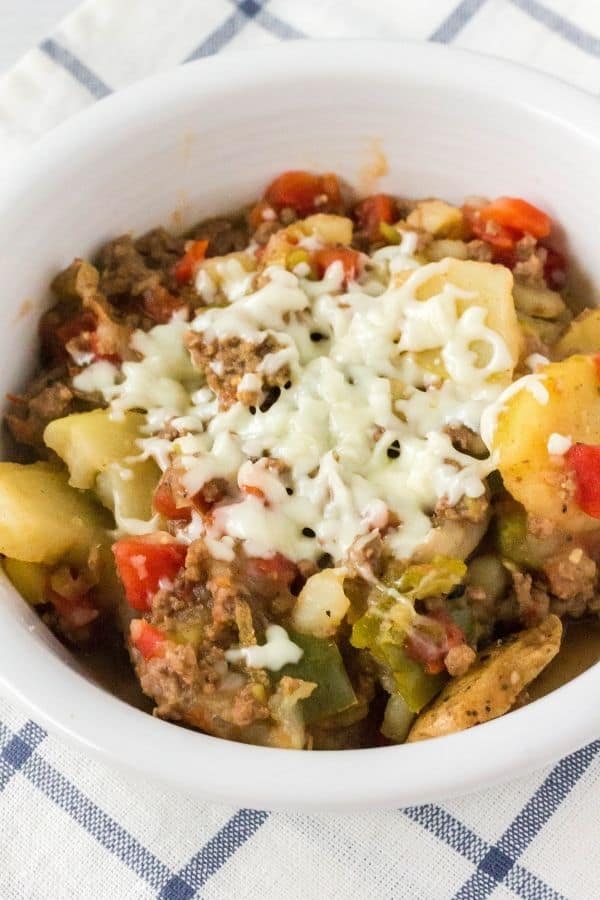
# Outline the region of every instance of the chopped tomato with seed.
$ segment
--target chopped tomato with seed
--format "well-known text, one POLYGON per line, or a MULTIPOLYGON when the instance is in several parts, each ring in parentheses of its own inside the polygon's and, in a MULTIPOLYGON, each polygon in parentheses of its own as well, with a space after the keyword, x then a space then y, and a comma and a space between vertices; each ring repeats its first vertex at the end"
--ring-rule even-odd
POLYGON ((377 194, 368 197, 363 200, 355 207, 354 214, 360 228, 367 233, 369 240, 373 242, 383 240, 381 229, 381 223, 391 224, 395 217, 395 203, 393 198, 386 194, 377 194))
POLYGON ((145 611, 150 610, 150 600, 157 591, 161 580, 173 580, 182 568, 186 557, 187 547, 170 540, 160 541, 155 539, 133 538, 123 538, 115 543, 112 548, 118 573, 123 584, 128 603, 136 610, 145 611))
POLYGON ((288 171, 283 173, 272 182, 267 188, 264 195, 264 200, 276 210, 288 207, 294 209, 299 215, 308 215, 317 211, 330 211, 339 207, 341 203, 341 195, 339 182, 336 176, 332 174, 317 175, 306 171, 288 171))
POLYGON ((280 583, 284 586, 289 586, 299 572, 295 564, 280 553, 275 553, 273 556, 265 558, 255 557, 248 558, 247 568, 248 576, 257 578, 260 577, 265 577, 280 583))
POLYGON ((547 237, 551 229, 551 219, 545 212, 521 198, 507 197, 500 197, 479 209, 479 217, 484 223, 491 222, 513 231, 531 235, 537 239, 547 237))
POLYGON ((431 675, 441 673, 444 669, 444 660, 449 650, 465 642, 464 634, 459 627, 444 611, 431 613, 427 617, 430 621, 412 629, 408 635, 405 645, 406 652, 409 657, 422 664, 426 672, 431 675))
POLYGON ((174 276, 179 284, 185 284, 191 281, 200 262, 204 261, 209 242, 206 240, 189 241, 186 245, 186 251, 184 255, 175 265, 173 271, 174 276))
POLYGON ((154 493, 153 500, 153 506, 154 510, 167 519, 179 519, 190 520, 192 511, 190 507, 178 507, 171 488, 167 482, 164 481, 159 484, 154 493))
POLYGON ((494 257, 499 262, 501 255, 512 253, 517 242, 522 236, 520 232, 504 226, 496 221, 484 218, 482 214, 482 208, 477 208, 467 206, 463 208, 463 214, 475 237, 479 238, 492 246, 495 252, 494 257))
POLYGON ((576 442, 565 454, 566 465, 573 473, 575 479, 576 501, 582 511, 594 518, 600 518, 600 445, 590 445, 576 442))
POLYGON ((338 261, 342 263, 346 283, 347 282, 354 280, 359 270, 360 262, 360 254, 356 251, 350 248, 341 247, 339 248, 325 248, 315 251, 313 258, 316 265, 319 277, 322 278, 329 266, 338 261))
POLYGON ((130 624, 130 636, 132 646, 138 650, 146 660, 164 655, 166 638, 164 633, 159 629, 142 619, 133 619, 130 624))

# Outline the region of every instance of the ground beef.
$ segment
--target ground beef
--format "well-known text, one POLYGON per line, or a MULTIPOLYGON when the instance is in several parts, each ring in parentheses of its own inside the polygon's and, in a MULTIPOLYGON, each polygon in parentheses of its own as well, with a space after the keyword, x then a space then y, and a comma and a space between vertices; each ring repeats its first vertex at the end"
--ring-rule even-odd
POLYGON ((463 496, 456 505, 450 505, 446 498, 442 498, 436 505, 434 512, 434 519, 438 524, 445 519, 474 524, 483 522, 487 517, 489 510, 489 502, 486 496, 482 496, 477 498, 471 498, 463 496))
POLYGON ((269 389, 282 388, 290 379, 290 369, 286 364, 272 374, 260 374, 263 387, 262 392, 248 391, 238 396, 237 389, 244 375, 248 373, 256 373, 266 356, 284 348, 270 334, 258 344, 247 341, 236 336, 222 341, 208 340, 201 334, 191 332, 187 334, 186 343, 195 365, 204 372, 209 386, 218 396, 221 409, 227 409, 239 399, 249 406, 255 405, 260 406, 269 396, 269 389))
POLYGON ((513 268, 513 273, 516 279, 525 284, 535 287, 545 287, 544 267, 547 259, 547 252, 545 248, 538 246, 534 238, 526 235, 518 241, 515 248, 517 256, 517 261, 513 268))
POLYGON ((597 594, 597 564, 580 548, 573 548, 554 554, 549 561, 544 564, 543 569, 552 598, 551 610, 562 616, 580 617, 588 611, 595 611, 600 608, 600 598, 597 594))
POLYGON ((492 258, 492 249, 490 244, 479 239, 475 239, 467 242, 467 258, 471 260, 483 262, 491 262, 492 258))
POLYGON ((101 250, 97 259, 97 266, 100 272, 100 290, 113 302, 134 297, 142 297, 144 293, 157 287, 161 282, 161 275, 158 271, 147 264, 147 260, 137 248, 131 235, 124 235, 107 243, 101 250))
POLYGON ((542 586, 533 580, 531 575, 516 571, 512 576, 515 596, 518 608, 520 620, 528 627, 538 624, 548 616, 550 604, 550 598, 542 586))
POLYGON ((445 433, 449 436, 455 449, 478 458, 487 456, 487 448, 479 435, 464 425, 458 426, 446 426, 444 429, 445 433))
POLYGON ((46 451, 43 439, 43 434, 47 424, 53 420, 81 410, 82 405, 69 386, 66 371, 62 368, 44 372, 33 381, 23 395, 14 395, 9 398, 11 404, 5 420, 12 435, 18 443, 33 447, 44 455, 46 451))
POLYGON ((169 274, 175 264, 185 252, 185 240, 181 238, 176 238, 163 228, 159 227, 147 232, 135 241, 135 249, 142 256, 147 267, 161 272, 165 276, 169 274))
POLYGON ((476 658, 476 652, 469 646, 463 643, 449 650, 444 660, 444 664, 449 674, 453 677, 459 677, 465 674, 474 662, 476 658))
POLYGON ((207 256, 221 256, 232 252, 244 250, 248 245, 250 238, 249 230, 245 216, 239 216, 235 218, 213 218, 198 223, 190 232, 189 237, 196 240, 201 239, 209 241, 207 256))

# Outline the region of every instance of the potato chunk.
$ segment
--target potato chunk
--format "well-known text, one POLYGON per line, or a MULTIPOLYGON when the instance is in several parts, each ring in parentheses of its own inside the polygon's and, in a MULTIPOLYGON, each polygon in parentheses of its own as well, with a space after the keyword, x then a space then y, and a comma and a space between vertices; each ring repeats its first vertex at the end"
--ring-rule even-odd
MULTIPOLYGON (((457 300, 457 307, 460 314, 469 306, 481 306, 487 310, 486 325, 501 335, 507 345, 514 368, 519 358, 523 339, 519 327, 512 295, 513 279, 511 272, 503 266, 449 258, 445 261, 446 273, 433 275, 418 289, 417 296, 419 300, 425 300, 441 292, 445 283, 449 283, 462 290, 473 294, 473 298, 457 300)), ((512 368, 508 374, 512 376, 512 368)))
POLYGON ((111 420, 108 410, 97 409, 89 412, 73 414, 50 422, 44 431, 44 441, 67 465, 70 475, 69 483, 74 487, 84 489, 93 488, 98 474, 106 469, 111 463, 124 461, 126 457, 140 453, 135 441, 140 436, 140 428, 146 418, 140 413, 126 412, 121 420, 111 420))
POLYGON ((67 474, 45 463, 25 465, 9 462, 0 462, 0 552, 21 561, 49 564, 64 560, 79 564, 86 562, 90 548, 105 541, 104 528, 109 522, 102 510, 89 496, 71 487, 68 483, 67 474))
POLYGON ((563 457, 549 455, 548 439, 552 433, 558 433, 576 442, 600 444, 600 382, 593 358, 578 355, 545 367, 539 377, 539 384, 533 386, 533 392, 525 386, 507 399, 499 414, 492 447, 498 452, 500 470, 506 487, 513 497, 521 503, 529 514, 550 520, 565 530, 576 531, 598 528, 600 523, 580 510, 576 503, 563 457))
POLYGON ((419 201, 408 217, 407 222, 410 227, 424 230, 430 233, 436 238, 462 238, 464 231, 464 221, 461 209, 437 199, 419 201))
POLYGON ((557 616, 550 615, 539 625, 513 635, 480 653, 474 666, 463 676, 450 681, 427 709, 419 715, 408 736, 408 741, 412 742, 453 733, 498 717, 509 711, 524 688, 534 680, 559 651, 562 634, 562 625, 557 616))
POLYGON ((600 352, 600 308, 584 310, 578 317, 571 322, 568 328, 553 348, 553 355, 559 359, 576 353, 595 353, 600 352))

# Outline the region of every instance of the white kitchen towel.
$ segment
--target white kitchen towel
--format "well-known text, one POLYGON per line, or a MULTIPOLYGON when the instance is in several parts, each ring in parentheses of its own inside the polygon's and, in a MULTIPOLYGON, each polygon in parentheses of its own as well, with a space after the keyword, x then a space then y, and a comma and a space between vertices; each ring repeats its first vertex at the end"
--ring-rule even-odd
MULTIPOLYGON (((155 898, 177 900, 200 897, 228 900, 405 898, 409 900, 479 900, 499 898, 594 900, 600 896, 600 754, 599 740, 537 774, 460 799, 400 810, 340 817, 229 809, 171 796, 162 788, 125 776, 63 745, 7 702, 0 699, 0 900, 34 900, 155 898)), ((145 76, 214 53, 301 38, 392 37, 439 41, 514 59, 553 73, 596 94, 600 91, 600 1, 589 0, 285 0, 88 0, 0 80, 0 163, 25 150, 40 134, 84 107, 145 76)))

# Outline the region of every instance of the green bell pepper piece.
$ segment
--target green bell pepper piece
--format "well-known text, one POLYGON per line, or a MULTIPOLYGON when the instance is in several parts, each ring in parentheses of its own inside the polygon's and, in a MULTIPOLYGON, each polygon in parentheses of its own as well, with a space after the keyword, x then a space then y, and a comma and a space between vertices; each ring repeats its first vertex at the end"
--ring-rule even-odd
POLYGON ((321 638, 290 631, 290 639, 303 650, 303 656, 297 664, 290 664, 281 669, 277 677, 289 676, 318 684, 311 696, 301 702, 305 724, 311 724, 335 715, 355 705, 358 701, 347 673, 339 650, 334 640, 321 638))

